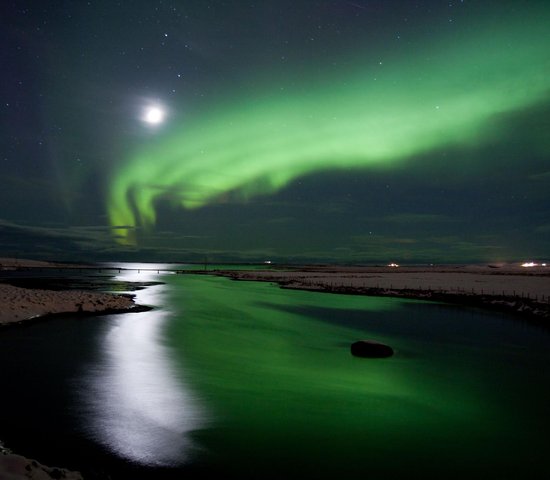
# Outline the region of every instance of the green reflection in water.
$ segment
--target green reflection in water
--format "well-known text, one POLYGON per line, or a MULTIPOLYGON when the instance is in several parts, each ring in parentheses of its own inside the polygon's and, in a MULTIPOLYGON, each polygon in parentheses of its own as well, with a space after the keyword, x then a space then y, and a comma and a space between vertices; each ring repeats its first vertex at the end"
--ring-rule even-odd
MULTIPOLYGON (((283 290, 271 285, 197 276, 174 276, 169 279, 173 291, 172 307, 176 313, 167 335, 181 362, 182 370, 213 415, 211 426, 196 437, 206 450, 200 461, 212 469, 249 478, 333 478, 338 475, 371 472, 395 479, 411 473, 430 478, 452 478, 467 474, 496 474, 547 469, 542 460, 545 439, 533 437, 537 421, 517 413, 518 405, 525 410, 525 400, 516 394, 532 385, 521 373, 527 366, 513 361, 525 357, 513 342, 516 328, 509 319, 421 302, 283 290), (353 358, 348 351, 351 342, 360 338, 372 338, 393 345, 397 355, 389 359, 371 360, 353 358), (509 342, 507 347, 491 344, 491 328, 503 327, 503 337, 495 341, 509 342), (468 329, 481 321, 479 338, 468 329), (510 377, 519 383, 507 386, 510 377)), ((530 406, 536 411, 549 398, 547 386, 530 406)), ((542 353, 532 361, 548 362, 548 355, 542 353)))

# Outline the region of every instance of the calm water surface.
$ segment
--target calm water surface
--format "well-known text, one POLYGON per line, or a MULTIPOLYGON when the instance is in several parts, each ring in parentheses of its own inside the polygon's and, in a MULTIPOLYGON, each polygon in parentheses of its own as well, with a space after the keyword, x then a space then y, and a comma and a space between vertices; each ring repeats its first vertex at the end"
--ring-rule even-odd
MULTIPOLYGON (((243 478, 340 478, 346 476, 457 478, 461 477, 522 478, 529 474, 548 477, 549 386, 550 338, 547 332, 504 315, 423 302, 283 290, 267 283, 233 282, 226 279, 196 275, 160 275, 164 283, 136 292, 138 302, 158 307, 150 312, 83 318, 63 318, 0 331, 1 383, 6 394, 0 396, 0 436, 13 448, 44 462, 80 469, 91 478, 202 478, 207 473, 243 478), (372 338, 392 345, 397 353, 389 359, 360 359, 350 356, 349 343, 362 338, 372 338)), ((121 274, 119 280, 159 280, 157 273, 121 274)))

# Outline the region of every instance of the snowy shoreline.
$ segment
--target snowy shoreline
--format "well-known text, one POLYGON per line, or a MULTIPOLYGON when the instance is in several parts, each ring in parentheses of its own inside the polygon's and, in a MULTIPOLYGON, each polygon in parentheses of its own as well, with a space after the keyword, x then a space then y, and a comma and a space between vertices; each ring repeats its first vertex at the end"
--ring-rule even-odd
POLYGON ((488 267, 441 268, 437 269, 411 268, 393 269, 381 267, 317 267, 282 270, 262 270, 250 271, 224 270, 209 273, 241 281, 257 281, 277 283, 281 288, 314 291, 328 293, 394 297, 426 300, 478 307, 509 312, 533 319, 547 321, 550 317, 550 272, 545 269, 531 270, 509 268, 497 272, 488 267))
POLYGON ((142 311, 142 307, 135 305, 132 296, 128 295, 86 291, 66 290, 59 291, 23 288, 5 284, 0 284, 0 325, 6 325, 29 321, 52 315, 69 313, 96 314, 121 313, 131 311, 142 311))
POLYGON ((81 473, 76 471, 71 471, 64 468, 46 466, 32 459, 13 453, 0 442, 0 479, 16 480, 37 479, 47 480, 51 479, 78 480, 83 480, 81 473))

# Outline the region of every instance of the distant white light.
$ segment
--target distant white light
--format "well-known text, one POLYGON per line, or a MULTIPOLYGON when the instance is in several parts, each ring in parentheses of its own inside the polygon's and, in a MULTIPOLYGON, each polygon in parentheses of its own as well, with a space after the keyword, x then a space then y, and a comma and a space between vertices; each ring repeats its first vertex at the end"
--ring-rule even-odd
POLYGON ((520 266, 528 268, 533 267, 539 266, 538 265, 538 264, 534 262, 526 262, 520 266))
POLYGON ((158 106, 151 106, 146 108, 144 114, 142 118, 144 122, 149 123, 147 124, 155 125, 159 124, 163 122, 165 118, 165 110, 158 106))
POLYGON ((399 266, 399 265, 395 263, 391 263, 387 266, 394 268, 400 267, 399 266))

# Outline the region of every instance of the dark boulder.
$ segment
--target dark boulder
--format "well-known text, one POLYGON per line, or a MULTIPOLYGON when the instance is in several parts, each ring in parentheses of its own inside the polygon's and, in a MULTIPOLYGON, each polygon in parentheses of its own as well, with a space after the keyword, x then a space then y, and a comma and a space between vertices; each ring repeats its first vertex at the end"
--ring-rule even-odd
POLYGON ((355 342, 351 344, 351 354, 354 356, 370 358, 384 358, 392 356, 394 352, 390 346, 377 342, 370 340, 361 340, 355 342))

